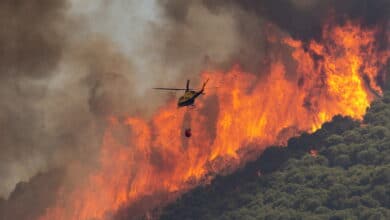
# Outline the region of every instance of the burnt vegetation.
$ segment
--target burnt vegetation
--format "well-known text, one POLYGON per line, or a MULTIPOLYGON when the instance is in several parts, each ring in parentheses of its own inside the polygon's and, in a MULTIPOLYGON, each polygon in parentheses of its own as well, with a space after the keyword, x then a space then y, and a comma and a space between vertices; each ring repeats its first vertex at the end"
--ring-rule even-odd
POLYGON ((303 134, 299 137, 290 139, 286 147, 273 146, 269 148, 255 161, 249 164, 242 169, 228 176, 219 176, 210 185, 198 187, 185 195, 164 210, 160 220, 173 220, 210 219, 223 220, 244 219, 248 220, 261 219, 333 219, 390 219, 390 92, 388 88, 382 99, 374 101, 361 122, 355 121, 347 117, 335 116, 332 121, 323 125, 321 129, 312 134, 303 134), (317 155, 309 154, 315 150, 317 155))

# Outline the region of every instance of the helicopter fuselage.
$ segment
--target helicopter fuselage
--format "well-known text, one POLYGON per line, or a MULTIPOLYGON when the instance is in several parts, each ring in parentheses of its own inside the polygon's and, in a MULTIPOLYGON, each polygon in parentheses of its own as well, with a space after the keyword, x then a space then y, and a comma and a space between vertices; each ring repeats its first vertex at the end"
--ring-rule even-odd
POLYGON ((178 107, 180 107, 189 106, 194 104, 195 100, 202 92, 190 91, 185 91, 185 94, 179 98, 178 103, 178 107))
POLYGON ((179 98, 177 106, 179 107, 190 106, 194 106, 195 99, 199 96, 199 95, 204 94, 204 90, 206 85, 208 81, 208 78, 203 84, 203 85, 200 91, 196 91, 192 89, 190 89, 189 85, 190 81, 188 79, 187 82, 186 87, 185 89, 177 88, 164 88, 158 87, 160 88, 155 88, 153 89, 164 90, 174 90, 172 91, 185 90, 184 95, 179 98))

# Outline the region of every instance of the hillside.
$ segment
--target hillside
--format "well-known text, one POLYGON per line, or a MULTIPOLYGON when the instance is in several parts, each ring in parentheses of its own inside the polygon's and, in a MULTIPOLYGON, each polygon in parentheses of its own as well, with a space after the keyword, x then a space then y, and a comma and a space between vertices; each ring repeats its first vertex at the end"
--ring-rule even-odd
POLYGON ((239 171, 231 175, 223 177, 217 177, 211 185, 199 187, 188 193, 164 210, 160 220, 192 220, 211 219, 215 220, 242 219, 314 219, 390 219, 390 95, 388 91, 382 99, 375 101, 365 115, 363 122, 354 121, 346 117, 337 116, 330 122, 323 125, 321 129, 312 134, 303 134, 299 137, 290 139, 287 147, 272 147, 267 149, 258 160, 249 164, 239 171))

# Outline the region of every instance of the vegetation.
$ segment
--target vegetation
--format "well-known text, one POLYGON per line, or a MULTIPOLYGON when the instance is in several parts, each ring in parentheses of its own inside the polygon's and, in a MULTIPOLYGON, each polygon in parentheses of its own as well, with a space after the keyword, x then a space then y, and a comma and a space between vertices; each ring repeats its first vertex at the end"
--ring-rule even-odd
POLYGON ((366 114, 362 123, 358 122, 346 117, 336 116, 331 122, 324 124, 322 128, 313 134, 303 134, 299 137, 290 139, 287 147, 272 147, 267 149, 258 160, 249 164, 244 168, 231 175, 223 177, 219 176, 209 186, 201 186, 186 194, 164 210, 160 220, 189 220, 193 219, 238 220, 273 219, 271 220, 304 219, 314 220, 321 219, 358 219, 371 220, 390 219, 390 93, 386 93, 383 99, 374 102, 366 114), (315 156, 310 154, 311 149, 319 153, 315 156))

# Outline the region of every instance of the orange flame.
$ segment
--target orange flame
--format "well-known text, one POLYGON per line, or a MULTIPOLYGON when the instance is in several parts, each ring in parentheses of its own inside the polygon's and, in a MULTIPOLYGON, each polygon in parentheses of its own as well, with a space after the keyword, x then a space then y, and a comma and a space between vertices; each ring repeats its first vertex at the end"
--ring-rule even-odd
POLYGON ((314 149, 311 149, 309 152, 312 157, 317 157, 318 155, 318 151, 314 149))
POLYGON ((297 64, 295 76, 287 72, 285 64, 280 60, 272 64, 266 77, 258 77, 253 74, 243 72, 237 65, 227 72, 205 72, 201 74, 202 79, 210 78, 211 82, 220 82, 223 86, 215 92, 209 91, 210 95, 197 100, 197 109, 189 112, 185 109, 177 109, 174 100, 159 110, 149 122, 135 117, 129 117, 125 120, 111 119, 104 136, 102 145, 99 169, 89 174, 81 185, 68 193, 60 190, 57 201, 40 220, 106 219, 121 208, 130 206, 142 197, 151 196, 163 192, 185 191, 204 180, 207 174, 237 167, 250 157, 259 154, 266 146, 284 141, 298 131, 314 131, 337 114, 347 115, 360 120, 373 97, 371 90, 381 94, 381 89, 376 83, 377 74, 389 58, 389 52, 379 52, 375 40, 376 29, 366 30, 351 22, 341 26, 333 27, 329 25, 324 28, 322 43, 313 41, 307 44, 288 38, 281 41, 290 47, 297 64), (183 138, 183 124, 190 124, 193 132, 191 139, 183 138), (124 138, 115 137, 119 130, 125 132, 124 138), (213 110, 215 115, 209 114, 213 110))

